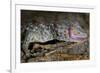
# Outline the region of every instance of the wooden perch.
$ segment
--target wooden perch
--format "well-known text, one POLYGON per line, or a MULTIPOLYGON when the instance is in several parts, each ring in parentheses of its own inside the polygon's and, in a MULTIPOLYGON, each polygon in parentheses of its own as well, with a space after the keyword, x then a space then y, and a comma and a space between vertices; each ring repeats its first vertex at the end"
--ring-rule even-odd
MULTIPOLYGON (((67 45, 66 50, 70 49, 76 46, 80 46, 81 44, 85 44, 83 43, 89 40, 85 39, 84 41, 78 42, 73 44, 67 45)), ((51 55, 51 54, 56 52, 59 51, 60 46, 61 47, 65 48, 63 47, 67 44, 62 44, 64 45, 60 44, 62 45, 56 47, 56 49, 45 54, 46 56, 51 55), (58 48, 58 49, 57 50, 57 48, 58 48)), ((62 50, 63 50, 63 49, 62 48, 62 50)))

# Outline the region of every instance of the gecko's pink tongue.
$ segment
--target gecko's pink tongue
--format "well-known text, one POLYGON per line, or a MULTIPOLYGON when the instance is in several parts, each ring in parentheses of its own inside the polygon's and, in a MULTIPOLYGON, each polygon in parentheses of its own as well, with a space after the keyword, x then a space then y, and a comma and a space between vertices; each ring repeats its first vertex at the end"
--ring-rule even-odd
POLYGON ((76 35, 72 32, 70 39, 71 37, 74 41, 74 39, 77 40, 82 40, 88 37, 87 36, 85 33, 81 33, 81 35, 79 34, 76 35))
POLYGON ((81 41, 87 38, 87 34, 78 30, 78 29, 73 28, 73 30, 71 29, 66 31, 66 32, 69 36, 69 40, 72 41, 77 41, 75 42, 80 41, 81 41), (78 32, 79 32, 79 33, 78 34, 78 32))

